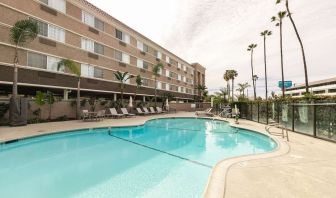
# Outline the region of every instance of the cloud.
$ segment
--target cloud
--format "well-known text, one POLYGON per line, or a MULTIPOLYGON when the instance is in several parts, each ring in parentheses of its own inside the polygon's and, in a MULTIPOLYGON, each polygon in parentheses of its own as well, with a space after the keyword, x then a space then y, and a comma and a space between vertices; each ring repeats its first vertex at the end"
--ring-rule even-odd
MULTIPOLYGON (((257 83, 259 95, 263 97, 264 83, 263 43, 259 33, 265 29, 273 30, 273 35, 267 41, 269 91, 278 91, 277 82, 281 79, 279 37, 279 30, 270 22, 270 18, 285 7, 275 5, 275 1, 271 0, 262 1, 258 0, 204 0, 200 1, 190 0, 145 0, 141 1, 129 0, 118 1, 113 0, 89 0, 127 24, 160 44, 189 62, 198 62, 207 67, 206 84, 212 92, 226 86, 222 77, 225 69, 236 69, 239 75, 235 82, 251 82, 250 55, 246 50, 249 43, 257 43, 258 47, 255 52, 254 60, 255 72, 260 78, 257 83)), ((317 80, 335 75, 334 45, 336 44, 336 1, 330 0, 307 0, 303 1, 291 1, 290 4, 292 12, 305 46, 310 80, 317 80)), ((300 47, 290 22, 287 18, 284 22, 283 38, 284 42, 284 68, 286 80, 292 80, 297 84, 304 82, 303 67, 300 47)))

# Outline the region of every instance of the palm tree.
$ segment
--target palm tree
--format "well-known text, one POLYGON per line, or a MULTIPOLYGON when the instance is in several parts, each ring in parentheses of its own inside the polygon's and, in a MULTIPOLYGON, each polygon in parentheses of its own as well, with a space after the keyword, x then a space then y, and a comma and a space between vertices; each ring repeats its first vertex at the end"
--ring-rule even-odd
POLYGON ((199 84, 196 88, 198 90, 198 94, 199 92, 201 96, 201 101, 203 101, 203 97, 205 92, 206 94, 207 87, 204 85, 199 84))
POLYGON ((281 60, 281 64, 282 80, 282 97, 285 97, 285 92, 284 79, 283 62, 283 52, 282 29, 284 16, 285 18, 287 13, 286 11, 280 11, 277 16, 274 16, 271 18, 272 22, 276 22, 276 26, 279 26, 280 30, 280 46, 281 60))
POLYGON ((255 95, 256 93, 256 83, 259 78, 257 75, 254 75, 253 78, 253 82, 255 86, 255 95))
POLYGON ((158 63, 157 65, 154 65, 152 71, 154 79, 155 87, 155 106, 157 106, 157 77, 161 76, 160 75, 160 71, 162 71, 163 67, 164 67, 162 63, 158 63))
POLYGON ((257 46, 257 44, 251 44, 249 45, 247 50, 250 51, 251 51, 251 66, 252 76, 251 74, 253 83, 254 96, 254 100, 256 100, 256 87, 253 80, 254 73, 253 64, 253 56, 254 50, 257 46))
POLYGON ((229 70, 226 70, 223 76, 223 78, 227 83, 227 88, 228 96, 228 100, 230 100, 230 93, 229 95, 230 91, 230 84, 229 83, 230 79, 229 74, 229 70))
POLYGON ((231 85, 232 83, 232 101, 234 101, 234 82, 235 78, 239 75, 238 74, 236 70, 229 70, 229 76, 232 81, 231 85))
POLYGON ((119 71, 116 72, 114 72, 115 78, 116 78, 118 82, 119 80, 119 85, 121 96, 121 106, 123 106, 123 95, 125 86, 125 82, 130 79, 134 77, 130 75, 129 76, 128 72, 125 72, 123 73, 119 71))
POLYGON ((17 125, 18 120, 19 108, 17 104, 18 87, 17 82, 18 84, 18 69, 17 64, 19 63, 18 52, 18 48, 19 46, 23 46, 28 43, 32 41, 37 37, 38 31, 38 26, 36 22, 32 20, 28 19, 24 19, 26 20, 21 20, 16 22, 12 28, 10 30, 10 40, 14 45, 15 43, 15 52, 13 64, 13 79, 12 96, 10 108, 10 124, 13 125, 17 125))
POLYGON ((80 92, 81 76, 81 72, 77 64, 73 61, 69 59, 64 59, 59 62, 58 63, 58 70, 62 69, 60 68, 62 67, 67 68, 72 74, 76 75, 77 79, 77 90, 76 107, 76 118, 79 119, 80 119, 81 114, 80 111, 80 92))
POLYGON ((245 98, 245 90, 251 86, 248 84, 248 82, 245 83, 238 83, 239 89, 243 94, 243 98, 245 98))
POLYGON ((223 97, 224 101, 226 101, 226 96, 229 94, 227 89, 225 88, 220 88, 219 92, 216 92, 215 94, 221 97, 223 97))
POLYGON ((272 34, 272 32, 268 30, 264 30, 266 31, 261 32, 261 36, 263 37, 264 41, 264 61, 265 69, 264 67, 265 71, 265 98, 267 101, 268 97, 268 89, 267 74, 267 66, 266 51, 266 38, 267 36, 271 36, 272 34))
POLYGON ((136 84, 136 89, 134 97, 134 100, 136 100, 136 98, 138 90, 139 89, 141 88, 143 84, 143 80, 141 76, 139 75, 137 75, 135 80, 136 84))
MULTIPOLYGON (((305 85, 306 93, 309 93, 308 75, 306 60, 305 55, 305 53, 302 40, 299 34, 295 23, 292 17, 292 13, 290 12, 288 0, 285 0, 286 1, 285 3, 288 16, 290 20, 295 31, 296 35, 301 47, 303 61, 304 65, 305 81, 305 85)), ((277 0, 277 4, 281 3, 283 0, 277 0)))

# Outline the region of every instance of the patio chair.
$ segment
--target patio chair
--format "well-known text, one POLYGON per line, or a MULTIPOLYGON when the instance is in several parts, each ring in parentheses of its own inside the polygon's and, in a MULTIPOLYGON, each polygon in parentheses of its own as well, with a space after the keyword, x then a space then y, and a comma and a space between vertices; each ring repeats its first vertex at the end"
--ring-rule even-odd
POLYGON ((82 110, 82 120, 84 121, 92 119, 91 118, 91 117, 88 110, 82 110))
POLYGON ((108 116, 111 117, 117 118, 121 118, 125 115, 117 113, 116 109, 114 108, 109 108, 109 112, 108 116))
POLYGON ((131 114, 127 112, 129 111, 125 108, 121 108, 122 114, 127 117, 131 117, 135 116, 135 114, 131 114))
POLYGON ((160 112, 156 112, 153 107, 149 107, 150 113, 154 114, 158 114, 160 112))
POLYGON ((99 111, 98 111, 96 115, 94 117, 96 121, 99 121, 104 120, 105 116, 105 112, 107 112, 105 110, 101 110, 99 111))
POLYGON ((201 116, 202 115, 212 117, 215 115, 212 113, 211 114, 212 108, 209 108, 204 111, 196 111, 195 114, 197 116, 201 116))
POLYGON ((166 113, 168 112, 161 109, 163 108, 158 107, 156 107, 158 113, 166 113))
POLYGON ((146 107, 143 107, 144 113, 151 114, 155 114, 155 111, 154 113, 149 111, 146 107))
POLYGON ((138 116, 139 115, 147 115, 150 113, 146 113, 141 110, 141 108, 136 108, 138 116))

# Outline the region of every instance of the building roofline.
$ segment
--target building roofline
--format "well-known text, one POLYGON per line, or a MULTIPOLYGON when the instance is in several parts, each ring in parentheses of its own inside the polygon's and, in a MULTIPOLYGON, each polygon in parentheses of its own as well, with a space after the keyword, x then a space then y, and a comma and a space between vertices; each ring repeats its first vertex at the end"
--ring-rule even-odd
POLYGON ((139 36, 155 45, 160 48, 168 52, 172 55, 179 59, 180 59, 191 66, 192 64, 190 63, 184 59, 178 56, 174 53, 173 53, 169 50, 168 50, 162 46, 150 39, 134 29, 117 19, 101 9, 86 0, 73 0, 71 1, 76 1, 83 4, 85 6, 87 6, 93 9, 109 19, 113 21, 113 20, 119 23, 126 28, 131 29, 135 33, 139 35, 139 36))
MULTIPOLYGON (((311 88, 321 86, 327 85, 336 84, 336 77, 332 78, 330 78, 322 80, 314 81, 309 83, 309 88, 311 88)), ((290 88, 286 89, 286 91, 290 91, 294 90, 303 89, 305 88, 305 84, 300 84, 300 85, 290 88)))

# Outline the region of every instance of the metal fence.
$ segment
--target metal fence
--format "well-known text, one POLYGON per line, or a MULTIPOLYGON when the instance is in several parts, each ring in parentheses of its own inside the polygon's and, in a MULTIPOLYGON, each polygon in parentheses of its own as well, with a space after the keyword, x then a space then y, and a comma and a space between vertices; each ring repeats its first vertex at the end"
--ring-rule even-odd
POLYGON ((276 122, 281 124, 290 130, 299 133, 322 139, 330 141, 336 142, 336 103, 287 103, 265 102, 254 102, 252 103, 238 103, 236 104, 240 111, 241 118, 253 121, 264 124, 268 124, 270 122, 276 122))

